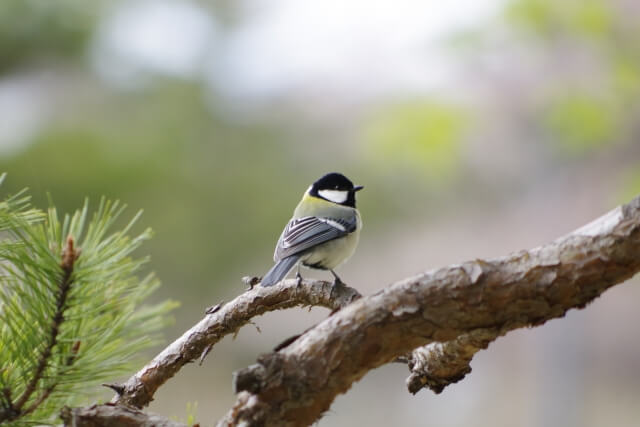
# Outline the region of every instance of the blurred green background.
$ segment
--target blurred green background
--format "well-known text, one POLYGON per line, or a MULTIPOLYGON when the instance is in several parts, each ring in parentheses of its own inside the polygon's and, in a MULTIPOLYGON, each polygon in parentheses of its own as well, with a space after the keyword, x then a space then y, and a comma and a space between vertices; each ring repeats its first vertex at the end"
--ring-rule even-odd
MULTIPOLYGON (((165 333, 169 341, 200 319, 206 307, 243 291, 242 275, 261 275, 270 267, 273 247, 296 202, 309 183, 326 172, 340 171, 366 187, 358 201, 366 225, 358 252, 341 271, 345 281, 367 294, 415 272, 471 258, 485 258, 545 243, 585 223, 640 192, 640 5, 630 0, 462 0, 448 4, 432 1, 279 1, 147 0, 119 1, 45 0, 3 0, 0 4, 0 170, 10 173, 2 192, 29 187, 37 206, 46 207, 49 193, 56 206, 68 212, 81 206, 85 197, 96 203, 101 195, 127 202, 132 212, 145 209, 141 226, 152 226, 157 236, 144 248, 164 286, 156 297, 180 300, 175 326, 165 333)), ((425 391, 412 397, 404 389, 405 366, 386 366, 372 373, 337 400, 320 425, 416 425, 567 426, 636 425, 640 415, 640 340, 636 339, 638 279, 612 290, 586 309, 536 329, 509 334, 476 357, 471 376, 437 396, 425 391)), ((249 327, 215 347, 202 367, 190 366, 161 389, 150 409, 183 421, 191 411, 205 425, 211 424, 232 404, 231 372, 252 363, 258 354, 326 316, 326 310, 272 313, 255 320, 262 332, 249 327)))

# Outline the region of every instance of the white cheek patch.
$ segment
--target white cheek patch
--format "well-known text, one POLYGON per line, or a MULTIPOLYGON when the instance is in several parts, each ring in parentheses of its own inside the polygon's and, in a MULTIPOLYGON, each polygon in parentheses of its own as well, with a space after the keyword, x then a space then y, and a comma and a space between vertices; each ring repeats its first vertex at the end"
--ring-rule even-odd
POLYGON ((343 203, 347 200, 348 196, 348 191, 332 190, 321 190, 317 193, 322 197, 337 204, 343 203))

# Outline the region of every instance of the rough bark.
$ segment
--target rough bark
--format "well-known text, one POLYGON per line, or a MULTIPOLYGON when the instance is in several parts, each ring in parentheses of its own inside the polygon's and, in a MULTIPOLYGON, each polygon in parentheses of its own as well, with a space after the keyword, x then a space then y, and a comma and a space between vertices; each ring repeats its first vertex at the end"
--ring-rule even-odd
POLYGON ((61 416, 66 426, 81 427, 187 427, 185 424, 174 422, 158 415, 148 414, 136 409, 119 405, 95 405, 85 408, 71 408, 65 407, 61 412, 61 416))
MULTIPOLYGON (((545 246, 488 261, 476 260, 431 271, 401 281, 373 295, 356 300, 303 334, 287 346, 259 358, 258 363, 242 371, 238 376, 243 381, 235 383, 239 393, 237 402, 221 421, 220 425, 244 424, 251 425, 310 425, 324 413, 338 394, 346 392, 352 384, 372 369, 395 360, 417 348, 437 342, 452 341, 445 347, 459 352, 460 367, 466 365, 477 349, 485 347, 492 339, 516 328, 541 325, 549 319, 561 317, 571 308, 582 308, 610 287, 629 278, 640 269, 640 197, 590 224, 545 246)), ((432 347, 425 360, 443 359, 436 347, 432 347)))
POLYGON ((502 333, 497 329, 491 328, 489 329, 477 329, 462 335, 453 340, 442 343, 435 342, 414 350, 408 357, 404 358, 409 367, 411 373, 406 382, 408 389, 413 395, 424 388, 428 388, 436 393, 440 393, 445 387, 461 380, 471 371, 470 363, 474 355, 479 351, 485 348, 502 333))
POLYGON ((361 297, 355 289, 343 286, 334 286, 329 282, 304 280, 300 284, 295 280, 286 280, 275 286, 267 288, 258 286, 252 288, 229 302, 210 308, 204 318, 161 352, 150 362, 123 384, 110 384, 106 385, 118 393, 111 402, 141 408, 150 403, 156 390, 176 373, 186 364, 205 357, 211 347, 227 335, 235 333, 254 317, 270 311, 298 306, 321 306, 336 310, 361 297))

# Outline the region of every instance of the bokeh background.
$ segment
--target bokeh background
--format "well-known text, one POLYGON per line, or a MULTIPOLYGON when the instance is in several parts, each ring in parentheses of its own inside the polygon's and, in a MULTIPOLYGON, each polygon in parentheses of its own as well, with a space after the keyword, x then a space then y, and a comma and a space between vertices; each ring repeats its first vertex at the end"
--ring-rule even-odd
MULTIPOLYGON (((204 308, 243 291, 242 275, 261 275, 270 267, 273 245, 301 194, 313 180, 328 171, 341 171, 366 188, 358 201, 365 223, 359 251, 341 271, 346 282, 367 294, 416 272, 470 259, 491 257, 543 244, 578 227, 640 192, 640 3, 633 0, 462 0, 450 1, 390 0, 209 0, 1 0, 0 5, 0 170, 10 173, 2 193, 29 186, 36 205, 73 211, 88 197, 95 205, 101 195, 127 202, 130 215, 144 208, 140 229, 151 225, 157 235, 144 249, 164 284, 156 299, 172 298, 182 303, 165 337, 169 342, 202 317, 204 308)), ((637 333, 639 278, 612 289, 587 308, 538 328, 511 333, 475 356, 472 375, 437 396, 426 390, 413 397, 405 389, 406 366, 389 365, 372 372, 337 401, 318 425, 551 426, 635 426, 640 418, 640 337, 637 333)), ((188 366, 159 391, 150 410, 184 421, 190 413, 204 425, 211 425, 232 405, 231 374, 290 335, 297 333, 328 315, 324 308, 273 313, 254 320, 259 329, 250 326, 215 347, 202 366, 188 366)))

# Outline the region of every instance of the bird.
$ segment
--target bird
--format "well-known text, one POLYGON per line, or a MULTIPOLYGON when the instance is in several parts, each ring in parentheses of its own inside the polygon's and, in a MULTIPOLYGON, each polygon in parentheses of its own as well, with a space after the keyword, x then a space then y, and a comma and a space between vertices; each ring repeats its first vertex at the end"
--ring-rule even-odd
POLYGON ((354 184, 341 173, 333 172, 324 175, 313 183, 304 193, 302 199, 295 209, 292 217, 283 230, 277 243, 274 254, 275 265, 262 277, 261 285, 266 287, 278 284, 297 265, 296 279, 301 283, 300 264, 310 268, 330 271, 334 277, 334 285, 344 284, 334 270, 352 256, 357 246, 362 223, 360 214, 356 207, 356 193, 365 187, 354 184))

